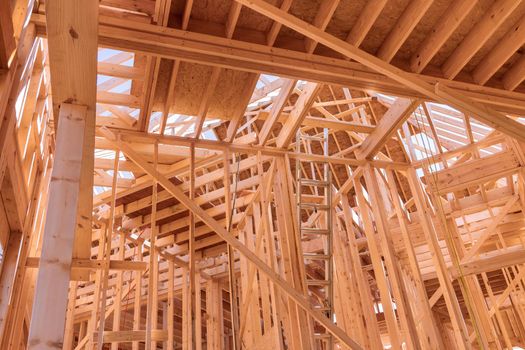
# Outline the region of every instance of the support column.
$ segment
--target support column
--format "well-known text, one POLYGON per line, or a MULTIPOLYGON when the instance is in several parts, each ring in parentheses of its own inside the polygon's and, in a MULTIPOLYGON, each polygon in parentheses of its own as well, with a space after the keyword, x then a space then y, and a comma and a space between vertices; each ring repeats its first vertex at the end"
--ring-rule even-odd
MULTIPOLYGON (((73 247, 77 222, 77 211, 80 194, 81 165, 84 152, 84 133, 87 108, 83 106, 67 104, 62 104, 60 111, 59 125, 57 134, 55 159, 50 183, 47 216, 44 232, 42 252, 37 280, 31 325, 29 330, 28 349, 61 349, 64 339, 64 332, 73 247)), ((84 190, 91 191, 91 187, 84 190)))

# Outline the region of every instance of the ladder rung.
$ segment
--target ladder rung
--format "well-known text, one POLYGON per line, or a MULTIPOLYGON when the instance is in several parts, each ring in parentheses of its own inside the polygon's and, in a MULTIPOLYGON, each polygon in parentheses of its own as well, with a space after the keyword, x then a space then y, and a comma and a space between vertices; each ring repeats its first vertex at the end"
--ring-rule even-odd
POLYGON ((300 137, 305 140, 310 140, 323 142, 325 141, 325 137, 323 136, 313 136, 305 134, 302 134, 300 137))
POLYGON ((331 310, 331 308, 329 307, 314 307, 315 310, 323 312, 330 312, 331 310))
POLYGON ((327 235, 329 234, 329 230, 328 229, 310 228, 301 228, 301 232, 304 234, 311 235, 327 235))
POLYGON ((300 203, 300 207, 303 208, 308 208, 320 210, 329 210, 330 208, 330 206, 326 204, 308 203, 300 203))
POLYGON ((331 338, 331 334, 327 333, 318 333, 314 334, 314 337, 318 339, 329 339, 331 338))
POLYGON ((301 185, 312 186, 321 186, 325 187, 329 185, 329 183, 328 181, 309 179, 305 179, 301 178, 299 180, 301 184, 301 185))
POLYGON ((303 257, 310 260, 326 260, 330 259, 331 255, 321 254, 303 253, 303 257))
POLYGON ((328 286, 330 285, 330 281, 326 280, 307 280, 306 282, 307 286, 328 286))

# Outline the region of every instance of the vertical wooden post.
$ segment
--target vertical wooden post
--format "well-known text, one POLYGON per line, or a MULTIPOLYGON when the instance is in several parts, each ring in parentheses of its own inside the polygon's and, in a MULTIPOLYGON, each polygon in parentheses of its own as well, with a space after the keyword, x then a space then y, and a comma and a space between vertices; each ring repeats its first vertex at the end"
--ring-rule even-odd
POLYGON ((174 288, 174 263, 170 260, 168 263, 168 284, 167 317, 168 318, 166 323, 167 325, 168 336, 167 347, 170 350, 174 348, 174 288))
POLYGON ((409 262, 409 266, 411 270, 417 295, 420 300, 419 305, 419 310, 422 314, 422 322, 425 335, 422 334, 419 338, 424 348, 442 348, 442 342, 433 319, 431 310, 415 252, 410 238, 406 214, 403 209, 399 200, 399 195, 397 191, 396 184, 393 172, 389 170, 386 173, 388 181, 395 212, 399 223, 402 237, 409 262))
MULTIPOLYGON (((239 318, 237 300, 236 285, 234 267, 234 251, 230 244, 227 245, 228 265, 229 289, 232 327, 233 345, 232 349, 235 350, 239 349, 239 318)), ((225 196, 226 218, 226 226, 228 231, 231 231, 232 224, 230 219, 233 213, 231 189, 230 188, 230 164, 229 153, 226 149, 224 153, 224 180, 225 196)), ((236 177, 234 181, 239 181, 236 177)), ((235 192, 233 195, 236 196, 235 192)), ((240 162, 239 158, 238 162, 240 162)))
MULTIPOLYGON (((157 181, 154 180, 152 185, 153 190, 152 197, 151 225, 150 229, 151 233, 150 235, 149 264, 148 294, 147 307, 146 330, 146 342, 145 346, 146 350, 156 349, 156 341, 152 341, 152 330, 157 327, 157 317, 158 309, 157 300, 158 262, 157 253, 155 248, 157 231, 156 219, 157 209, 157 181)), ((157 141, 154 145, 154 168, 157 172, 158 152, 158 145, 157 141)))
POLYGON ((74 336, 73 331, 74 333, 74 314, 78 283, 77 281, 71 281, 69 290, 67 311, 66 316, 66 323, 64 339, 64 343, 62 349, 65 350, 71 350, 73 345, 74 336))
POLYGON ((379 234, 384 261, 388 274, 390 287, 396 303, 398 317, 406 335, 405 340, 409 348, 419 349, 420 347, 414 319, 410 311, 405 289, 404 284, 401 278, 398 266, 395 262, 396 258, 391 237, 388 230, 388 223, 385 216, 387 212, 384 201, 382 199, 380 187, 377 178, 375 169, 366 164, 363 171, 366 182, 371 205, 375 220, 376 228, 379 234))
POLYGON ((470 349, 471 347, 467 328, 461 312, 460 307, 447 270, 437 239, 433 224, 430 218, 432 217, 431 212, 427 205, 414 168, 410 168, 407 172, 410 186, 417 209, 421 224, 428 244, 430 249, 440 285, 443 291, 443 295, 449 312, 454 331, 457 344, 460 349, 470 349))
MULTIPOLYGON (((142 286, 142 271, 135 271, 135 286, 134 303, 133 326, 133 330, 140 330, 141 316, 141 308, 142 286)), ((136 255, 139 261, 143 261, 143 248, 142 244, 138 244, 136 248, 136 255)), ((139 342, 135 340, 132 344, 132 350, 139 350, 139 342)))
MULTIPOLYGON (((189 215, 189 256, 188 262, 189 266, 188 270, 189 274, 189 293, 188 308, 189 314, 188 337, 188 349, 195 350, 195 299, 196 297, 195 288, 195 216, 190 210, 189 215)), ((195 195, 195 145, 192 143, 190 147, 190 187, 189 198, 194 201, 195 195)))
POLYGON ((196 270, 196 295, 195 306, 196 310, 195 323, 195 339, 196 343, 195 350, 202 350, 202 312, 201 291, 200 274, 199 270, 196 270))
MULTIPOLYGON (((28 349, 36 349, 40 350, 61 348, 64 340, 65 312, 66 313, 68 289, 70 278, 73 245, 76 228, 78 201, 81 190, 80 185, 81 167, 84 150, 84 131, 87 108, 83 106, 62 104, 60 111, 59 125, 57 134, 55 160, 52 177, 50 183, 48 209, 44 233, 42 252, 37 280, 34 302, 28 341, 28 349)), ((93 191, 88 186, 82 191, 93 191)))
MULTIPOLYGON (((115 287, 114 301, 113 322, 113 331, 120 331, 121 315, 122 296, 123 278, 123 271, 117 271, 117 279, 115 287)), ((125 234, 120 231, 119 238, 118 259, 123 261, 125 257, 125 234)), ((118 350, 119 342, 111 342, 111 350, 118 350)), ((118 150, 115 155, 116 159, 116 164, 118 164, 120 155, 120 153, 118 150)), ((118 178, 118 171, 114 171, 113 176, 118 178)))

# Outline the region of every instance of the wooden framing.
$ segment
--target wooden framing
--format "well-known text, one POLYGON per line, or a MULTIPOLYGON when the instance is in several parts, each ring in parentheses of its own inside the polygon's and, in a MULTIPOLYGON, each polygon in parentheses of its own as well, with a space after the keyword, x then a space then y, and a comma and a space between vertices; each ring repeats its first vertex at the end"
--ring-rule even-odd
POLYGON ((0 349, 136 350, 145 349, 281 350, 388 349, 525 349, 525 218, 525 60, 523 55, 525 8, 520 0, 431 2, 427 0, 315 1, 286 0, 275 4, 261 0, 207 1, 136 0, 0 2, 0 349))

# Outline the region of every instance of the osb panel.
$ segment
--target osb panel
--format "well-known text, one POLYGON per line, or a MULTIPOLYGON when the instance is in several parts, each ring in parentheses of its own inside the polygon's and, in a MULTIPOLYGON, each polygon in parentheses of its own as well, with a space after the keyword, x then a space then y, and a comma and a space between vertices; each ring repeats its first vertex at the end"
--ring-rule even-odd
MULTIPOLYGON (((194 116, 198 113, 199 107, 201 102, 211 75, 213 68, 209 66, 185 62, 181 62, 176 80, 175 88, 174 103, 170 109, 170 113, 175 113, 194 116)), ((210 117, 224 119, 231 119, 231 112, 239 108, 243 97, 247 94, 248 82, 249 73, 227 69, 221 69, 221 73, 219 77, 218 83, 210 99, 210 103, 207 116, 210 117)), ((162 110, 169 84, 172 63, 168 61, 163 61, 160 70, 155 97, 154 110, 158 111, 162 110)))
MULTIPOLYGON (((258 13, 244 6, 241 9, 240 15, 237 24, 237 28, 245 28, 263 32, 267 32, 270 28, 273 22, 269 18, 258 13)), ((267 1, 267 2, 279 7, 282 1, 276 0, 267 1)))
POLYGON ((327 32, 333 35, 342 39, 346 39, 346 38, 358 19, 360 14, 368 1, 362 0, 342 0, 339 4, 334 13, 326 29, 327 32))
POLYGON ((174 105, 171 106, 170 111, 172 113, 177 113, 187 115, 196 115, 210 76, 212 72, 212 67, 203 65, 184 62, 181 62, 178 73, 175 86, 174 105))
POLYGON ((252 73, 231 70, 229 69, 222 69, 217 86, 210 101, 210 107, 208 113, 208 117, 217 117, 223 119, 231 119, 231 113, 241 108, 243 98, 246 94, 250 94, 254 91, 247 91, 249 83, 249 78, 252 73))
POLYGON ((159 111, 163 110, 165 101, 167 97, 168 88, 171 76, 172 69, 173 65, 173 60, 161 59, 161 62, 158 75, 154 101, 153 108, 154 111, 159 111))
POLYGON ((220 23, 222 24, 226 23, 232 4, 232 0, 224 0, 220 1, 212 0, 194 0, 192 9, 191 14, 191 18, 205 21, 210 22, 220 23))

